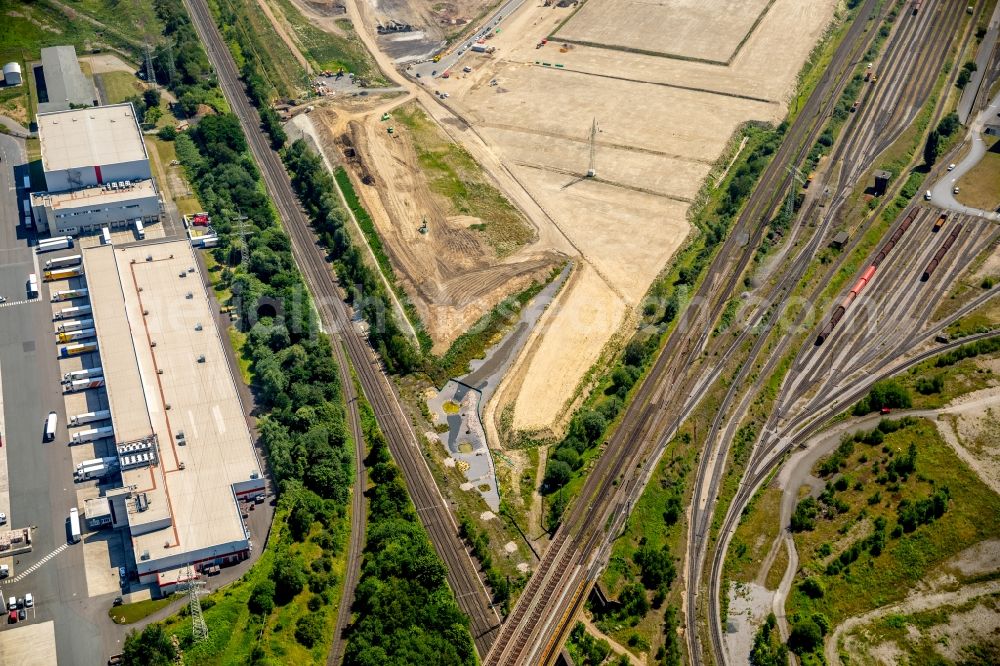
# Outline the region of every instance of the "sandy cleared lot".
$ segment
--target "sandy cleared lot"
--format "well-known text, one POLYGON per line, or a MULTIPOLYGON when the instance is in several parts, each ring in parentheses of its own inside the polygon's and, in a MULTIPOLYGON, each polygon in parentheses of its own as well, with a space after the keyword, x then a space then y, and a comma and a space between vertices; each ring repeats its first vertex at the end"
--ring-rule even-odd
MULTIPOLYGON (((383 241, 401 285, 410 298, 434 343, 432 351, 437 354, 444 353, 452 342, 508 295, 523 290, 535 280, 543 280, 560 260, 560 255, 534 243, 498 257, 503 241, 490 246, 488 234, 478 230, 478 226, 494 224, 495 220, 457 214, 448 197, 434 190, 426 172, 421 170, 411 133, 399 123, 394 123, 394 135, 387 134, 389 124, 372 115, 364 121, 350 121, 347 134, 350 138, 350 147, 360 155, 361 161, 347 161, 354 176, 355 188, 370 214, 383 241), (362 183, 362 173, 372 176, 371 184, 362 183), (420 231, 424 220, 427 224, 426 234, 420 231)), ((534 231, 522 219, 512 223, 514 235, 535 236, 534 231)))
POLYGON ((721 64, 728 63, 737 50, 772 5, 774 0, 717 0, 711 3, 700 0, 661 0, 657 2, 638 0, 585 0, 583 7, 555 34, 555 38, 598 44, 611 48, 625 48, 656 53, 669 57, 707 60, 721 64), (705 25, 713 25, 712 39, 705 39, 705 25))
POLYGON ((0 634, 0 664, 15 664, 19 666, 50 666, 56 663, 56 649, 53 620, 39 623, 20 624, 13 628, 5 628, 0 634))
POLYGON ((832 17, 834 0, 811 3, 783 0, 722 3, 726 9, 685 0, 640 5, 632 0, 591 0, 561 28, 574 9, 524 5, 490 41, 495 54, 466 54, 447 80, 436 79, 432 85, 452 95, 445 103, 456 110, 544 211, 548 221, 579 255, 578 272, 540 323, 546 334, 536 336, 497 397, 496 415, 513 402, 515 429, 550 431, 557 434, 585 374, 610 343, 626 334, 647 288, 688 236, 687 212, 707 174, 739 127, 747 121, 777 122, 784 117, 799 69, 832 17), (583 41, 605 40, 644 50, 646 54, 598 46, 563 43, 558 37, 583 41), (589 166, 591 125, 596 118, 599 129, 595 142, 596 179, 582 179, 589 166), (558 36, 540 49, 536 45, 555 30, 558 36), (731 60, 728 66, 706 62, 731 60))
POLYGON ((548 316, 544 317, 534 335, 534 344, 529 342, 530 355, 509 380, 520 383, 519 396, 515 405, 514 427, 520 430, 531 431, 549 427, 556 412, 567 407, 576 387, 585 373, 597 360, 603 346, 619 327, 627 309, 625 302, 612 291, 591 266, 584 264, 573 278, 564 297, 553 306, 548 316), (566 355, 567 348, 576 351, 573 355, 566 355), (554 402, 561 397, 562 403, 554 402))

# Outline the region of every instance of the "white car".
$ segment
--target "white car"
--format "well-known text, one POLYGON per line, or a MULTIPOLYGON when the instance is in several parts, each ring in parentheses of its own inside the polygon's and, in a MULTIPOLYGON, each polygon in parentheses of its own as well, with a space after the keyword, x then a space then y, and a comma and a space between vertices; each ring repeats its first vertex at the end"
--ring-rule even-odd
POLYGON ((930 190, 929 190, 927 191, 926 191, 924 196, 925 198, 925 200, 930 201, 932 198, 932 194, 930 190))
POLYGON ((5 303, 7 299, 4 297, 0 296, 0 304, 5 303))
POLYGON ((7 522, 7 518, 5 513, 1 512, 0 513, 0 525, 6 524, 7 522))
POLYGON ((26 593, 24 599, 24 605, 27 609, 34 605, 32 593, 26 593))
POLYGON ((5 578, 9 576, 9 566, 6 564, 0 564, 0 579, 5 578))
POLYGON ((948 165, 947 169, 949 172, 955 169, 956 168, 956 164, 953 163, 948 165))
POLYGON ((953 190, 953 194, 958 194, 959 192, 959 187, 955 186, 953 190))

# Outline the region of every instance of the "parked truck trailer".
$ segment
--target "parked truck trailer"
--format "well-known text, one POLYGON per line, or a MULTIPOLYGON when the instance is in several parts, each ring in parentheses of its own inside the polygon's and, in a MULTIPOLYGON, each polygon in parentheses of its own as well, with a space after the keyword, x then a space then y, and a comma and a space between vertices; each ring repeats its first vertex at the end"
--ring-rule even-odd
POLYGON ((80 355, 91 352, 96 351, 98 347, 96 341, 89 341, 85 342, 75 343, 64 346, 60 350, 60 358, 67 358, 80 355))
POLYGON ((65 383, 76 380, 99 376, 103 376, 103 370, 100 366, 94 368, 90 368, 73 371, 64 374, 62 381, 65 383))
POLYGON ((50 270, 45 271, 44 276, 45 281, 65 280, 84 275, 84 270, 82 266, 77 266, 48 271, 50 270))
POLYGON ((82 431, 71 435, 70 444, 78 444, 96 441, 108 437, 114 436, 114 428, 111 426, 103 426, 82 431))
POLYGON ((82 305, 73 307, 65 308, 55 314, 54 319, 58 321, 72 319, 79 316, 88 315, 92 313, 92 309, 90 305, 82 305))
POLYGON ((61 343, 84 340, 95 337, 97 331, 93 328, 88 328, 79 330, 63 332, 57 334, 57 341, 61 343))
POLYGON ((69 426, 79 426, 91 423, 107 420, 111 418, 110 410, 99 410, 76 415, 69 419, 69 426))
POLYGON ((73 242, 72 238, 67 236, 40 242, 36 249, 36 254, 41 254, 47 252, 73 248, 73 242))
POLYGON ((82 262, 82 255, 68 255, 70 256, 59 257, 45 261, 45 269, 50 270, 78 265, 82 262))
POLYGON ((63 385, 63 393, 72 393, 103 387, 105 384, 105 380, 103 376, 99 377, 96 377, 74 380, 63 385))
POLYGON ((57 334, 72 331, 80 330, 93 327, 93 319, 79 319, 77 320, 62 320, 57 326, 55 331, 57 334))
POLYGON ((77 289, 72 289, 56 291, 52 294, 52 301, 57 302, 71 300, 78 298, 86 298, 89 294, 89 290, 86 288, 75 288, 77 289))

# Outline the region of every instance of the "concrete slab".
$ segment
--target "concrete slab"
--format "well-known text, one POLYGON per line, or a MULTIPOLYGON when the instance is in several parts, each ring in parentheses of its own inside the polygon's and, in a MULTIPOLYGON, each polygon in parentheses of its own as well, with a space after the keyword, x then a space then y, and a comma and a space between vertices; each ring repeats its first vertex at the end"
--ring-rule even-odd
POLYGON ((49 621, 36 624, 19 624, 0 632, 0 664, 15 664, 19 666, 50 666, 57 663, 54 621, 49 621))

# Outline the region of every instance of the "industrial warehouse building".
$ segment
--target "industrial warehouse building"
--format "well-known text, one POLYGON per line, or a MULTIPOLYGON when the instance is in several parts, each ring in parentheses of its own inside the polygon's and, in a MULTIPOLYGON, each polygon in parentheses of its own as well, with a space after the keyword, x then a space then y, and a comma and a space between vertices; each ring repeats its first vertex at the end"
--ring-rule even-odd
POLYGON ((124 227, 138 219, 148 223, 158 220, 162 210, 160 197, 152 177, 148 155, 132 104, 113 105, 38 114, 37 121, 46 191, 31 194, 31 204, 36 230, 54 235, 69 235, 98 230, 102 227, 124 227))
POLYGON ((207 292, 195 267, 195 256, 188 240, 119 247, 108 245, 83 250, 83 260, 124 487, 107 492, 108 508, 87 506, 87 518, 99 521, 108 513, 113 527, 128 527, 140 582, 156 584, 167 593, 194 571, 211 565, 232 563, 248 557, 252 546, 238 501, 264 494, 264 481, 207 292))
POLYGON ((41 48, 41 64, 42 74, 38 94, 39 98, 38 113, 44 113, 68 110, 76 106, 89 106, 98 104, 94 87, 83 74, 73 45, 41 48))

